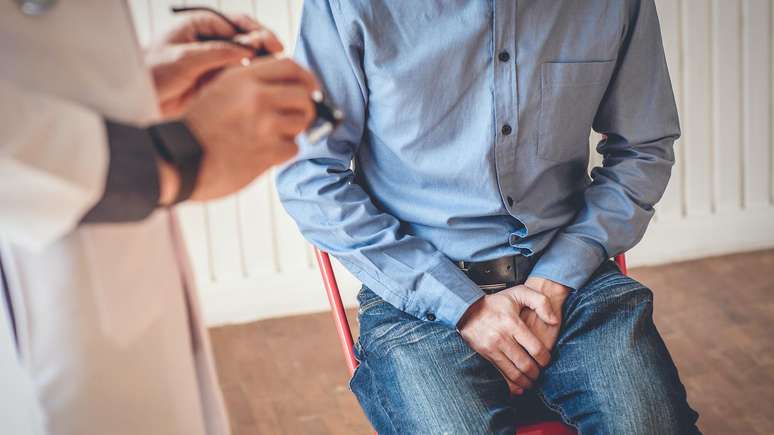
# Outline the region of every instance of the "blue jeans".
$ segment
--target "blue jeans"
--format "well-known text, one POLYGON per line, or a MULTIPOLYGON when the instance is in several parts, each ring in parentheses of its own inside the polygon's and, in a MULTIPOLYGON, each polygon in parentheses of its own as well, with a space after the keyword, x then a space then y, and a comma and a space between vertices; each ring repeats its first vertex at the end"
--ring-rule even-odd
POLYGON ((563 306, 564 322, 549 366, 544 369, 534 388, 522 396, 511 397, 504 379, 495 367, 469 347, 456 331, 437 323, 420 320, 395 308, 364 286, 359 294, 361 334, 355 348, 360 365, 351 381, 351 387, 367 416, 379 434, 513 434, 518 425, 534 420, 559 419, 577 428, 581 434, 699 434, 695 425, 698 415, 689 405, 675 366, 652 320, 653 298, 651 291, 631 278, 624 276, 612 262, 606 262, 582 289, 571 293, 563 306))

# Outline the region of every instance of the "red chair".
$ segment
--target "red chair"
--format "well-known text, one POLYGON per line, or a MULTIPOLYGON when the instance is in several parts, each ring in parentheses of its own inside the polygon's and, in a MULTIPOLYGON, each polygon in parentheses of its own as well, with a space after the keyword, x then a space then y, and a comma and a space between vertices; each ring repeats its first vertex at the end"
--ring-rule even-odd
MULTIPOLYGON (((339 341, 351 376, 354 372, 358 364, 354 356, 353 347, 353 338, 341 297, 338 285, 329 255, 315 247, 315 254, 326 292, 332 311, 339 341)), ((517 431, 517 435, 578 435, 574 429, 560 422, 543 422, 520 427, 517 431)), ((624 275, 628 273, 624 253, 615 257, 615 261, 624 275)))

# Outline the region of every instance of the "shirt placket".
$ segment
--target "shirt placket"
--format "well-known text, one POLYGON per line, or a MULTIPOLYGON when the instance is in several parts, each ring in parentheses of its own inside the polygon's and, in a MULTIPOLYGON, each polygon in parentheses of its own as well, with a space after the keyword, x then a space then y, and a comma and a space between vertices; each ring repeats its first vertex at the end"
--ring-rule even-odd
MULTIPOLYGON (((516 179, 515 166, 516 150, 519 133, 517 72, 516 57, 516 24, 517 2, 513 0, 495 0, 493 10, 493 47, 494 77, 495 159, 498 188, 504 205, 509 214, 518 220, 515 212, 518 199, 515 193, 516 179)), ((510 236, 508 243, 514 246, 526 235, 526 227, 519 221, 521 229, 510 236)))
POLYGON ((515 93, 515 2, 511 0, 495 0, 493 11, 493 49, 494 75, 495 157, 499 191, 507 209, 513 215, 512 209, 515 204, 515 197, 511 191, 514 179, 514 150, 519 127, 516 108, 515 93))

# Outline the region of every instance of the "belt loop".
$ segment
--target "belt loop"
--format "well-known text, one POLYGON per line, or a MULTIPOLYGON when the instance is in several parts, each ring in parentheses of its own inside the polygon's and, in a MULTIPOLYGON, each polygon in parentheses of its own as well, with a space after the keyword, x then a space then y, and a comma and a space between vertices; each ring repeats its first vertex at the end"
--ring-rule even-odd
POLYGON ((525 261, 522 262, 522 268, 520 271, 521 276, 520 277, 521 282, 525 282, 527 280, 529 272, 531 272, 532 266, 532 264, 531 257, 525 257, 525 261))
POLYGON ((524 280, 522 276, 522 265, 524 262, 518 260, 523 260, 520 255, 513 255, 512 260, 514 271, 514 276, 515 282, 519 283, 523 283, 524 280))

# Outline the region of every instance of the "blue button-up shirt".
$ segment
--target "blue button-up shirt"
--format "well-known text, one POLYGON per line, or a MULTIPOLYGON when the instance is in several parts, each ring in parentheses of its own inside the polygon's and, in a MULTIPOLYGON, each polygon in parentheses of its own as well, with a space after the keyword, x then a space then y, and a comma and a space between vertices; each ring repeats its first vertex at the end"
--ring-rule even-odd
POLYGON ((480 261, 511 255, 539 256, 530 276, 544 277, 578 290, 605 259, 630 248, 641 238, 668 181, 673 160, 673 142, 679 135, 678 119, 653 0, 474 0, 443 1, 305 0, 296 57, 314 72, 348 119, 323 143, 302 143, 298 159, 279 172, 277 186, 284 205, 308 240, 337 257, 357 278, 392 305, 421 319, 436 319, 452 327, 482 292, 455 264, 455 260, 480 261), (607 136, 596 148, 605 161, 588 173, 590 129, 607 136))

